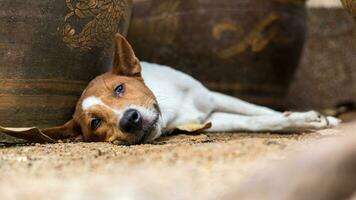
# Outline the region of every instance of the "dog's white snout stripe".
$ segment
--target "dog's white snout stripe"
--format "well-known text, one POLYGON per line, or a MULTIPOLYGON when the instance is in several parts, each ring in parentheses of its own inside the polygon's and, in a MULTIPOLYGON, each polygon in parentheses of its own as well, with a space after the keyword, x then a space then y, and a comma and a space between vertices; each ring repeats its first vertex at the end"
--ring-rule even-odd
POLYGON ((130 109, 134 109, 139 111, 143 116, 149 119, 153 118, 157 115, 153 111, 144 107, 140 106, 131 105, 121 110, 122 109, 114 109, 111 107, 105 104, 101 99, 101 98, 94 96, 90 96, 83 100, 82 107, 83 110, 86 110, 94 106, 103 106, 111 110, 115 113, 121 113, 126 111, 130 109))
POLYGON ((90 109, 89 108, 94 106, 101 105, 103 106, 104 104, 100 98, 93 96, 91 96, 83 100, 82 107, 83 111, 84 110, 90 109))
POLYGON ((122 114, 122 110, 118 109, 115 109, 105 104, 101 99, 101 98, 95 96, 91 96, 83 100, 82 107, 82 108, 84 111, 94 106, 102 106, 110 110, 114 113, 120 117, 122 114))

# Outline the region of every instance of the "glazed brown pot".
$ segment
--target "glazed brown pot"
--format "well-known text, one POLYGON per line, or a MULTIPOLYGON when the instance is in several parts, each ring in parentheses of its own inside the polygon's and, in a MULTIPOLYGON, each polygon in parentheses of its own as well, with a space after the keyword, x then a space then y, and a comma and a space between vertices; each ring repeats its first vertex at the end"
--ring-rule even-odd
POLYGON ((341 0, 342 3, 345 9, 347 9, 352 15, 356 20, 356 0, 341 0))
POLYGON ((61 124, 71 118, 76 101, 89 80, 106 71, 111 61, 112 47, 112 40, 116 32, 126 33, 129 23, 132 4, 131 0, 17 0, 0 0, 0 126, 11 126, 15 127, 32 126, 47 127, 61 124))
POLYGON ((313 7, 308 9, 308 34, 302 61, 294 79, 293 83, 290 88, 290 92, 288 96, 289 107, 293 109, 302 110, 316 109, 320 111, 327 111, 327 114, 334 114, 336 109, 342 105, 351 105, 356 103, 356 24, 352 17, 341 7, 330 7, 326 8, 321 6, 319 7, 313 7))
POLYGON ((304 0, 186 0, 134 0, 134 13, 128 36, 140 59, 172 66, 192 75, 202 81, 211 89, 222 91, 256 103, 277 107, 283 106, 282 99, 286 92, 294 72, 299 62, 305 38, 306 28, 306 12, 304 0))

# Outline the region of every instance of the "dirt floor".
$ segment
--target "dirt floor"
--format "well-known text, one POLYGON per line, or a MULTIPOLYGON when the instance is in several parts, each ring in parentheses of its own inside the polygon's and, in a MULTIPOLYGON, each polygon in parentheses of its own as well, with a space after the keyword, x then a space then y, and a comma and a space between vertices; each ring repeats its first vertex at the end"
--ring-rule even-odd
POLYGON ((313 142, 324 138, 335 137, 356 127, 356 123, 343 124, 342 131, 329 130, 318 133, 299 135, 247 134, 212 134, 190 135, 177 135, 163 138, 151 144, 132 146, 116 146, 112 144, 100 143, 74 143, 17 145, 2 143, 0 150, 0 199, 32 199, 36 200, 47 199, 170 199, 215 199, 222 195, 226 189, 231 190, 233 186, 245 179, 258 170, 262 170, 267 164, 280 162, 286 159, 291 152, 298 152, 310 147, 313 142))

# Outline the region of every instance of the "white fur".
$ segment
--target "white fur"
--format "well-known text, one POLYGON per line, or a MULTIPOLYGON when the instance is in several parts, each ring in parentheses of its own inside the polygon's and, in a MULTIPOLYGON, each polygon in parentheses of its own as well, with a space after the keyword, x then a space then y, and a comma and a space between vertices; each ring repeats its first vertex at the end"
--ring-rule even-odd
POLYGON ((91 107, 100 105, 104 105, 104 104, 101 99, 95 96, 90 96, 83 100, 82 105, 82 110, 84 110, 84 111, 89 109, 91 107))
POLYGON ((104 107, 109 110, 115 114, 118 120, 118 122, 121 118, 124 112, 122 109, 116 109, 111 107, 104 103, 100 97, 93 96, 89 96, 91 97, 88 97, 83 100, 82 107, 83 111, 85 111, 91 108, 96 106, 100 106, 104 107))
POLYGON ((322 116, 316 112, 297 113, 285 114, 278 112, 268 108, 255 105, 245 102, 239 99, 215 92, 210 91, 199 82, 190 76, 181 72, 168 67, 150 63, 142 62, 142 74, 146 84, 153 92, 157 98, 162 114, 162 130, 168 132, 177 127, 177 126, 195 123, 201 123, 212 122, 212 127, 209 131, 213 132, 232 131, 261 131, 290 132, 297 131, 299 132, 312 130, 323 129, 338 125, 341 122, 335 118, 322 116))

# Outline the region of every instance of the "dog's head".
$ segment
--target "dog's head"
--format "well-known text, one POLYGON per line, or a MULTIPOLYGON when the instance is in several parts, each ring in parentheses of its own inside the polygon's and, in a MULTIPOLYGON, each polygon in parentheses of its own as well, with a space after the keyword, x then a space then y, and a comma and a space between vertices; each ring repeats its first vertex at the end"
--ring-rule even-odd
POLYGON ((152 140, 160 136, 161 132, 161 114, 155 96, 145 84, 141 74, 141 66, 139 61, 136 57, 132 48, 128 42, 121 35, 117 35, 115 42, 116 48, 113 65, 112 72, 100 76, 91 81, 80 98, 77 104, 73 119, 63 126, 51 129, 44 130, 44 133, 55 139, 60 139, 64 137, 82 135, 84 140, 88 142, 115 142, 121 144, 135 144, 152 140))

